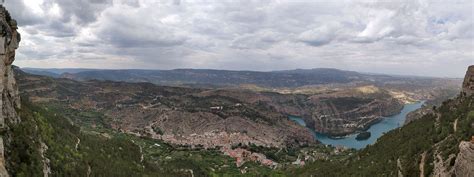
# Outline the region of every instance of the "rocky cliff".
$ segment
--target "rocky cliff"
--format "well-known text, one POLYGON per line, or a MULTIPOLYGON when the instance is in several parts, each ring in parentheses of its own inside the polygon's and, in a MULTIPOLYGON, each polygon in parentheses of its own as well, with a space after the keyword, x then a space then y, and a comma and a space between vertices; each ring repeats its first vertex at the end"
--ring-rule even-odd
POLYGON ((474 65, 470 65, 468 69, 465 76, 462 89, 464 94, 465 93, 468 96, 474 94, 474 65))
POLYGON ((0 64, 0 91, 1 95, 0 100, 0 127, 1 131, 0 136, 0 176, 9 176, 5 166, 5 161, 4 157, 5 153, 4 144, 11 142, 8 137, 9 125, 16 124, 20 120, 18 115, 16 109, 20 108, 20 101, 17 87, 12 68, 11 66, 15 58, 15 51, 18 47, 20 40, 20 35, 17 31, 17 25, 15 20, 11 18, 9 12, 4 7, 0 5, 0 58, 2 62, 0 64))
POLYGON ((454 167, 454 173, 456 176, 463 177, 467 177, 474 176, 474 142, 470 142, 464 141, 460 143, 459 148, 459 152, 456 159, 454 167))
POLYGON ((315 101, 316 109, 312 115, 312 119, 308 121, 316 131, 327 134, 331 136, 342 136, 366 129, 375 123, 381 121, 383 117, 394 115, 399 113, 403 106, 399 101, 390 97, 383 99, 370 99, 365 103, 353 103, 349 100, 356 98, 349 97, 347 98, 340 98, 323 101, 315 101), (342 107, 340 102, 338 105, 337 101, 343 99, 345 104, 352 104, 357 106, 350 109, 342 107))

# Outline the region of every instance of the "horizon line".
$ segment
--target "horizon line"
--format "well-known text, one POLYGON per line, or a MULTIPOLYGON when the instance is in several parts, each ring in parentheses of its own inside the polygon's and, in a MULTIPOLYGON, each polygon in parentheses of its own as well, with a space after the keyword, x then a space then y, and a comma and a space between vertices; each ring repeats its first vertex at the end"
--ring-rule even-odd
POLYGON ((200 68, 185 68, 163 69, 156 69, 134 68, 121 68, 117 69, 107 68, 53 68, 31 67, 24 67, 16 66, 22 69, 27 69, 50 70, 81 70, 114 71, 138 70, 145 71, 161 71, 184 70, 208 70, 221 71, 254 72, 260 72, 264 73, 275 72, 289 71, 302 70, 308 70, 323 69, 336 70, 348 72, 355 72, 360 74, 377 75, 395 76, 402 77, 421 77, 432 78, 455 79, 464 79, 461 77, 446 77, 448 76, 443 77, 437 76, 415 75, 392 74, 388 73, 382 73, 362 71, 348 70, 336 68, 330 68, 326 67, 318 68, 307 68, 309 69, 300 68, 280 70, 270 70, 266 71, 250 70, 244 70, 222 69, 200 68))

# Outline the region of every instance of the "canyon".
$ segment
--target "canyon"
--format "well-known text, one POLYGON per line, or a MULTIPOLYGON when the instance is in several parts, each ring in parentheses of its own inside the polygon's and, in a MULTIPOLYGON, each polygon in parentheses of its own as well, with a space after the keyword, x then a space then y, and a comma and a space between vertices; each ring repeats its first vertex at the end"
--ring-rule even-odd
MULTIPOLYGON (((425 78, 362 74, 354 72, 331 69, 294 70, 287 71, 261 72, 179 69, 181 70, 130 70, 42 69, 26 68, 24 73, 33 73, 49 76, 53 76, 50 80, 86 85, 90 83, 98 88, 105 86, 111 87, 114 79, 116 87, 137 85, 137 93, 142 92, 140 85, 146 85, 148 81, 157 84, 165 84, 154 87, 189 93, 175 95, 173 99, 182 99, 178 102, 186 100, 189 104, 174 105, 173 101, 159 93, 135 98, 129 97, 127 101, 136 105, 117 102, 117 107, 130 106, 137 107, 123 115, 132 114, 139 117, 151 115, 137 115, 130 112, 143 110, 148 113, 159 107, 164 108, 162 103, 157 100, 162 98, 173 106, 168 105, 168 109, 175 109, 179 107, 183 110, 192 112, 194 116, 211 117, 216 114, 220 114, 223 119, 232 115, 247 114, 249 111, 238 109, 259 107, 279 114, 278 119, 284 120, 287 115, 296 115, 304 118, 309 127, 319 132, 333 136, 342 136, 366 129, 371 125, 381 120, 381 118, 396 114, 401 110, 404 104, 421 100, 427 100, 427 103, 436 102, 440 99, 452 97, 459 91, 458 80, 452 79, 425 78), (217 110, 211 111, 211 107, 224 106, 225 110, 217 110), (208 100, 206 104, 196 104, 196 99, 208 100), (155 82, 151 79, 161 78, 170 82, 155 82), (218 101, 224 98, 230 98, 225 105, 218 101), (204 115, 197 115, 203 112, 211 113, 204 115), (274 83, 286 83, 286 85, 279 85, 274 83), (117 81, 126 81, 129 83, 122 83, 117 81), (236 110, 237 104, 242 105, 236 110), (268 83, 259 81, 263 79, 268 83), (212 101, 214 96, 216 100, 212 101)), ((39 97, 32 95, 39 100, 59 100, 51 96, 43 95, 39 97)), ((162 123, 164 119, 147 123, 163 127, 162 123)), ((132 128, 126 126, 127 130, 139 131, 145 124, 132 128)), ((213 127, 208 129, 200 130, 199 133, 209 133, 217 128, 213 127)), ((195 128, 185 134, 190 135, 197 129, 195 128)), ((150 128, 144 132, 155 134, 150 128)), ((226 121, 235 121, 243 119, 235 118, 226 121)), ((174 112, 171 114, 181 114, 180 110, 174 112)), ((243 130, 230 130, 234 132, 243 132, 243 130)), ((111 90, 123 90, 114 88, 107 88, 111 90)), ((29 87, 33 87, 34 83, 29 83, 29 87)), ((95 100, 99 102, 108 102, 104 100, 95 100)), ((113 113, 120 112, 114 109, 113 113)), ((84 104, 97 104, 84 102, 84 104)), ((275 134, 269 132, 263 134, 275 134)), ((219 130, 225 129, 220 126, 219 130)), ((82 88, 87 86, 76 86, 82 88)))
MULTIPOLYGON (((346 89, 317 94, 286 94, 274 92, 259 92, 242 89, 217 89, 158 86, 147 83, 131 83, 108 81, 78 81, 62 78, 54 78, 29 74, 17 69, 17 76, 22 95, 34 103, 48 105, 61 105, 63 109, 71 109, 84 112, 95 112, 105 115, 102 120, 103 126, 112 128, 120 131, 164 140, 171 143, 189 146, 202 146, 206 148, 219 147, 240 144, 253 144, 271 147, 298 146, 318 142, 312 138, 311 132, 288 119, 288 115, 300 115, 308 122, 308 126, 320 132, 336 136, 354 133, 356 131, 365 129, 385 116, 397 114, 403 107, 402 101, 393 97, 390 92, 373 86, 358 87, 353 89, 346 89)), ((98 122, 90 122, 95 127, 98 122)))

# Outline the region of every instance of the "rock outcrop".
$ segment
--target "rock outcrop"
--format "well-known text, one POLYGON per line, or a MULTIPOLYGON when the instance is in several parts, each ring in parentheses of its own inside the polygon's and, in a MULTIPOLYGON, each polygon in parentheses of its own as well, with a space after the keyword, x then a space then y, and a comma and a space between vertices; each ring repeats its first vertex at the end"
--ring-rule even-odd
POLYGON ((6 134, 8 131, 8 126, 19 122, 19 118, 16 109, 20 108, 20 101, 19 94, 12 68, 12 64, 15 58, 15 51, 18 47, 20 40, 20 35, 17 31, 17 24, 15 20, 11 18, 9 12, 0 4, 0 58, 2 62, 0 64, 0 91, 1 95, 0 100, 0 144, 0 177, 9 176, 8 172, 5 167, 4 148, 4 144, 9 142, 8 138, 5 138, 6 134))
POLYGON ((462 89, 464 94, 467 94, 465 95, 469 96, 474 94, 474 65, 470 65, 468 69, 465 76, 462 89))
POLYGON ((411 122, 420 118, 421 118, 425 115, 434 113, 432 106, 425 106, 421 108, 407 114, 404 124, 405 125, 406 125, 411 122))
POLYGON ((471 142, 464 141, 460 143, 459 148, 459 152, 456 159, 454 167, 454 170, 455 176, 462 177, 469 177, 474 176, 474 144, 471 142))

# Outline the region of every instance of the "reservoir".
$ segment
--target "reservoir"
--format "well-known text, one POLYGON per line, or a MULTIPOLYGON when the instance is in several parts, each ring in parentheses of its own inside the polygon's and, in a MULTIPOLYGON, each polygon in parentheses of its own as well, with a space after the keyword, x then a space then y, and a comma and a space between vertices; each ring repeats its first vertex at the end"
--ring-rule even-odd
MULTIPOLYGON (((334 139, 328 137, 327 135, 316 132, 314 130, 310 130, 313 132, 315 138, 322 143, 334 146, 343 146, 357 149, 361 149, 367 146, 367 145, 375 143, 376 140, 385 133, 389 131, 404 125, 404 122, 408 113, 413 111, 421 107, 424 102, 419 102, 411 104, 406 104, 399 114, 385 118, 381 121, 371 126, 367 131, 371 133, 371 137, 369 139, 358 141, 356 138, 357 134, 348 135, 342 138, 334 139)), ((294 121, 299 124, 306 127, 306 124, 302 118, 293 116, 290 116, 289 119, 294 121)))

